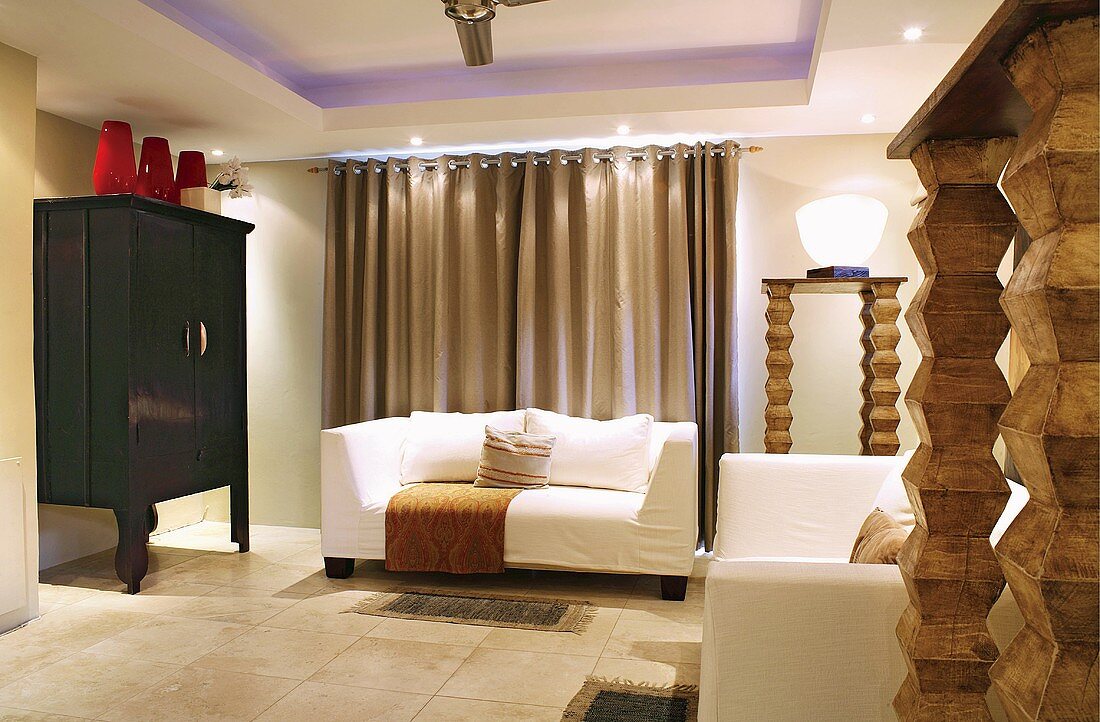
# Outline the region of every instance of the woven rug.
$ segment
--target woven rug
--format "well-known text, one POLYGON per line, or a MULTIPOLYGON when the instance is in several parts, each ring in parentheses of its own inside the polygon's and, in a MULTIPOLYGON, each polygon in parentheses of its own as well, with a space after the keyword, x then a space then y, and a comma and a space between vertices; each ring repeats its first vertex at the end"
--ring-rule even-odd
POLYGON ((698 687, 694 685, 676 685, 660 686, 590 677, 565 709, 562 720, 573 720, 587 722, 696 722, 698 715, 698 687))
POLYGON ((515 596, 462 593, 437 590, 411 590, 407 591, 373 593, 348 611, 368 615, 493 627, 581 633, 588 627, 596 613, 596 607, 585 601, 562 599, 545 599, 515 596))

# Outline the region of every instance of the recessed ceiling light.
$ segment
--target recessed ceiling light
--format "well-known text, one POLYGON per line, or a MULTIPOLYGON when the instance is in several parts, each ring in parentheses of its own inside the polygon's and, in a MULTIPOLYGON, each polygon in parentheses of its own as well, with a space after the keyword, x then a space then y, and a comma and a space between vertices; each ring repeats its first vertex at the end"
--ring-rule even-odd
POLYGON ((869 113, 864 113, 860 118, 860 122, 866 124, 870 124, 876 122, 876 115, 869 113))
POLYGON ((624 124, 617 127, 617 133, 621 135, 625 135, 630 134, 631 130, 630 126, 624 124))
POLYGON ((919 40, 923 34, 923 28, 914 26, 905 29, 903 33, 904 40, 912 41, 919 40))
POLYGON ((423 138, 418 136, 410 137, 410 144, 414 146, 421 146, 424 142, 423 138))
POLYGON ((213 149, 210 151, 212 155, 216 157, 220 157, 224 155, 224 151, 220 149, 213 149))

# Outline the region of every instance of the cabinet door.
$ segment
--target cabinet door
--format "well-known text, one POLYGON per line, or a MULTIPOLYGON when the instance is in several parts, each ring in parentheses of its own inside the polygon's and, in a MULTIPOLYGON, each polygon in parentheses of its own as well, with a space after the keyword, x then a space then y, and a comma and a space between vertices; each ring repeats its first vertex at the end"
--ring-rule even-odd
POLYGON ((145 458, 187 453, 193 457, 196 446, 195 411, 195 364, 198 334, 194 326, 193 302, 194 274, 193 233, 191 224, 138 212, 138 227, 132 263, 130 378, 130 416, 134 429, 134 453, 145 458))
MULTIPOLYGON (((204 226, 195 226, 195 317, 200 336, 199 354, 196 360, 196 421, 200 459, 207 462, 223 461, 228 465, 227 472, 233 471, 243 459, 245 436, 245 404, 244 239, 241 234, 204 226)), ((209 463, 201 466, 217 468, 217 464, 209 463)), ((224 478, 222 483, 229 483, 232 479, 224 478)))

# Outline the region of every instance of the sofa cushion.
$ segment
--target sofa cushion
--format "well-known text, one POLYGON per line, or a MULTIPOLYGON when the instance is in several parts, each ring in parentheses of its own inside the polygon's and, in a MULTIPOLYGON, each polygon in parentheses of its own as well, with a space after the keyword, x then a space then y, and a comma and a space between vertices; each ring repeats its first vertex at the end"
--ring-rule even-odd
POLYGON ((902 477, 902 473, 914 454, 913 450, 909 450, 897 459, 896 465, 886 477, 883 482, 873 504, 873 508, 883 511, 902 526, 906 532, 911 532, 915 525, 915 517, 913 508, 906 491, 902 477))
POLYGON ((648 484, 650 455, 649 442, 653 424, 653 416, 642 414, 606 421, 572 417, 531 407, 526 413, 526 432, 555 436, 555 442, 549 480, 551 485, 582 486, 645 493, 648 484))
POLYGON ((464 413, 412 412, 404 446, 401 464, 401 484, 437 481, 461 481, 472 482, 476 478, 486 426, 490 425, 502 431, 524 431, 524 410, 483 413, 464 413))
POLYGON ((474 485, 481 487, 514 488, 539 488, 547 486, 552 457, 552 451, 555 440, 554 436, 515 432, 503 432, 491 426, 486 426, 480 461, 474 485))
POLYGON ((850 562, 866 564, 896 564, 898 554, 910 532, 883 510, 876 508, 867 518, 860 530, 852 550, 850 562))

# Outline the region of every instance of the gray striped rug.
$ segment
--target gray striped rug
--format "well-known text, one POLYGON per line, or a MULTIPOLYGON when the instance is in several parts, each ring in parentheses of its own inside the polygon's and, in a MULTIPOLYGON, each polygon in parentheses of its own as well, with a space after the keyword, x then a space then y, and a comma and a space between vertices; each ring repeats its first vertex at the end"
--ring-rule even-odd
POLYGON ((611 680, 590 676, 563 712, 562 721, 605 722, 696 722, 698 715, 698 686, 678 684, 664 686, 634 683, 617 679, 611 680))
POLYGON ((587 629, 596 613, 596 607, 587 601, 431 590, 410 590, 404 591, 373 593, 354 606, 349 612, 377 616, 493 627, 581 633, 587 629))

